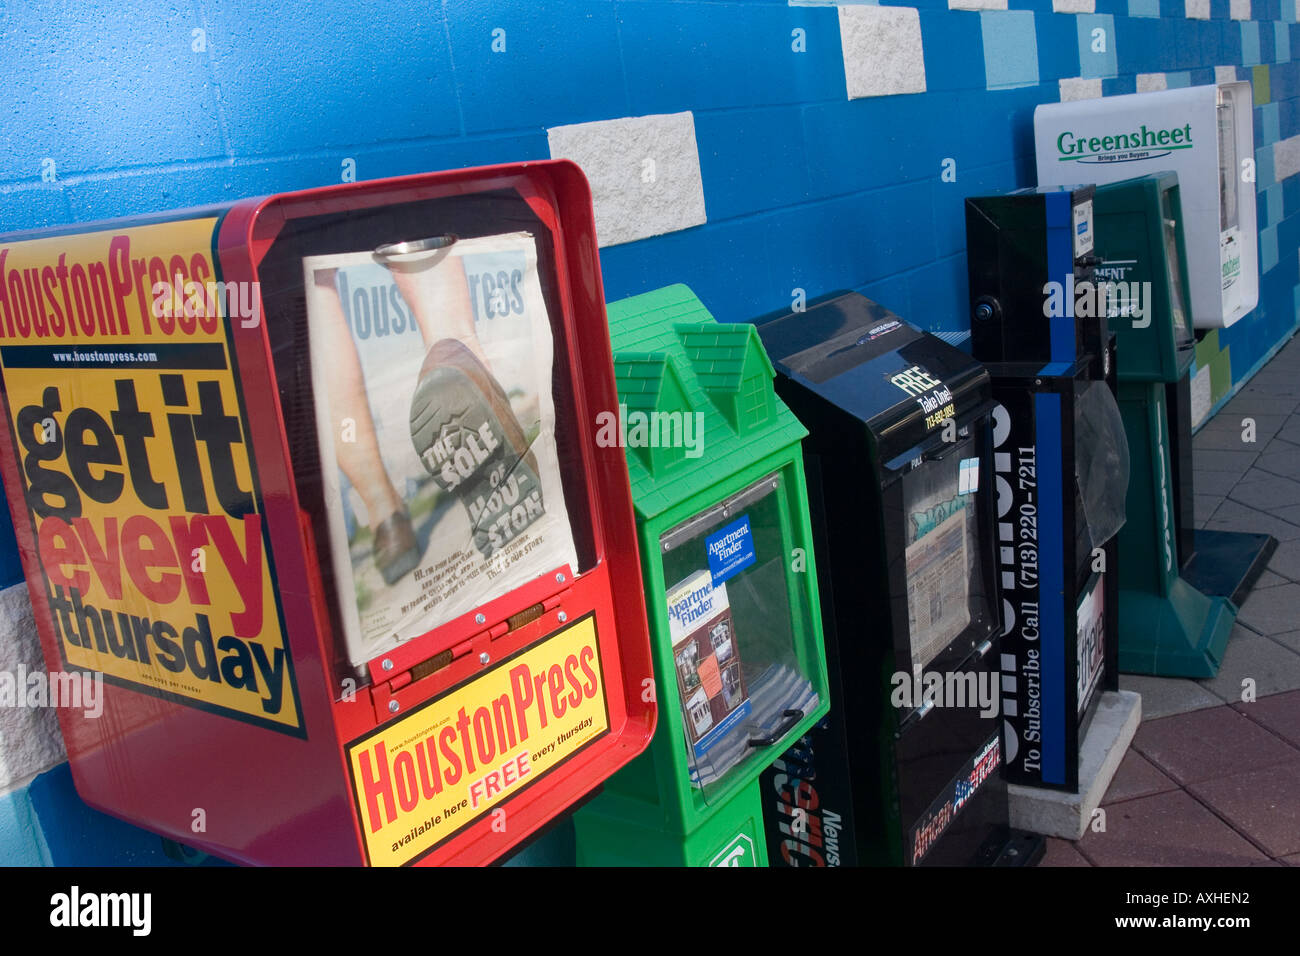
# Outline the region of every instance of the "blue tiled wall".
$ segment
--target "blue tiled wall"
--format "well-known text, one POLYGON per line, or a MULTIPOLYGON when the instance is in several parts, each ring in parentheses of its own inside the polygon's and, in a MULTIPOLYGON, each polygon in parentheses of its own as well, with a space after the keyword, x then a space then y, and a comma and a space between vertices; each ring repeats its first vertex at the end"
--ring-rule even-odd
POLYGON ((835 7, 789 5, 783 0, 562 0, 539 5, 511 0, 389 1, 360 8, 333 0, 297 16, 273 0, 193 0, 163 7, 140 0, 70 4, 38 0, 0 10, 0 52, 8 107, 0 115, 0 230, 8 231, 186 206, 338 181, 349 159, 359 178, 548 156, 546 127, 594 120, 688 110, 694 113, 708 219, 704 226, 602 251, 607 295, 612 298, 686 280, 724 320, 742 320, 788 304, 796 286, 811 296, 841 286, 891 291, 891 305, 917 324, 945 332, 963 327, 963 196, 1033 184, 1031 115, 1035 104, 1059 99, 1059 79, 1100 78, 1106 95, 1133 91, 1136 73, 1165 72, 1170 86, 1213 81, 1213 67, 1268 64, 1272 97, 1257 110, 1263 250, 1268 268, 1259 312, 1222 335, 1242 371, 1252 367, 1294 322, 1294 287, 1300 277, 1290 218, 1297 214, 1296 189, 1272 181, 1272 142, 1300 133, 1297 64, 1290 61, 1295 1, 1254 3, 1254 21, 1230 21, 1227 0, 1212 0, 1210 20, 1186 19, 1184 0, 1098 0, 1095 14, 1053 14, 1050 0, 1012 0, 1007 11, 951 11, 944 0, 919 1, 928 93, 848 101, 835 7), (956 160, 957 182, 940 182, 941 163, 956 160), (806 52, 792 51, 793 29, 805 30, 806 52), (1092 50, 1095 29, 1104 31, 1105 52, 1092 50), (502 30, 506 52, 492 52, 502 30))
MULTIPOLYGON (((1254 0, 1251 22, 1231 21, 1228 0, 1210 0, 1210 20, 1186 19, 1184 0, 1097 0, 1095 14, 1053 14, 1050 0, 1010 0, 1008 11, 949 11, 945 0, 918 0, 928 93, 848 100, 836 9, 770 0, 393 0, 364 4, 325 0, 298 10, 277 0, 119 0, 28 0, 0 5, 0 233, 161 210, 337 182, 350 159, 359 179, 548 156, 546 127, 688 109, 694 116, 708 221, 701 226, 602 250, 606 294, 610 300, 677 282, 687 282, 721 320, 742 320, 788 306, 797 287, 810 297, 843 287, 860 289, 924 328, 954 332, 967 324, 962 197, 1034 184, 1032 108, 1060 99, 1058 80, 1098 78, 1106 95, 1134 91, 1137 73, 1165 72, 1170 86, 1214 81, 1213 67, 1231 65, 1244 80, 1267 68, 1270 91, 1255 111, 1264 275, 1257 312, 1220 334, 1239 380, 1294 328, 1300 293, 1300 182, 1274 180, 1272 142, 1300 134, 1300 73, 1294 0, 1254 0), (1106 52, 1091 49, 1094 28, 1105 30, 1106 52), (955 160, 956 182, 941 180, 944 160, 955 160), (791 49, 794 29, 804 30, 806 52, 791 49), (491 50, 496 31, 504 31, 505 53, 491 50)), ((0 518, 0 584, 19 580, 7 514, 0 518)), ((28 818, 30 803, 0 803, 0 844, 28 818)))

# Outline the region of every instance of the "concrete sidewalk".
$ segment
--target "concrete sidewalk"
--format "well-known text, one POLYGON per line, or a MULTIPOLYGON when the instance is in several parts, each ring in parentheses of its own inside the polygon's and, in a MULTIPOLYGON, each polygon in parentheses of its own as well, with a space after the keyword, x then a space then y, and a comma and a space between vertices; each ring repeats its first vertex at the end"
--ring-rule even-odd
POLYGON ((1273 534, 1280 543, 1267 569, 1242 607, 1217 678, 1208 681, 1120 675, 1120 687, 1142 694, 1143 724, 1103 801, 1105 831, 1090 831, 1078 842, 1050 839, 1044 866, 1174 865, 1195 866, 1300 865, 1300 339, 1293 338, 1194 438, 1194 489, 1197 527, 1273 534), (1252 681, 1255 700, 1242 700, 1252 681))

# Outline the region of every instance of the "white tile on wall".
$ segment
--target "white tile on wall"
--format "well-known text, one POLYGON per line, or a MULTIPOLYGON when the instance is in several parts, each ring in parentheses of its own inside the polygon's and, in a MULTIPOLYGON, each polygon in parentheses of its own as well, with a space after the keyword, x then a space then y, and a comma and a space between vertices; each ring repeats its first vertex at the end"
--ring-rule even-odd
MULTIPOLYGON (((0 706, 0 792, 56 765, 67 758, 54 707, 0 706)), ((27 686, 14 686, 20 679, 26 684, 26 675, 44 674, 44 661, 40 648, 26 583, 19 584, 0 590, 0 672, 15 694, 15 704, 20 693, 26 701, 27 686)))
POLYGON ((926 82, 918 9, 907 7, 855 6, 841 6, 838 11, 848 99, 876 96, 925 92, 926 82))
MULTIPOLYGON (((1215 66, 1215 83, 1219 84, 1233 82, 1237 80, 1237 66, 1227 65, 1225 66, 1215 66)), ((1300 4, 1300 0, 1296 1, 1300 4)))
POLYGON ((1197 427, 1207 416, 1211 406, 1211 374, 1208 366, 1197 370, 1191 381, 1190 394, 1190 414, 1192 425, 1197 427))
POLYGON ((1082 13, 1091 13, 1095 12, 1095 0, 1052 0, 1053 11, 1057 13, 1075 14, 1082 13))
POLYGON ((1136 79, 1136 92, 1140 93, 1145 92, 1159 91, 1167 89, 1167 78, 1165 73, 1161 72, 1153 73, 1138 73, 1136 79))
POLYGON ((1279 183, 1288 177, 1300 172, 1300 135, 1280 140, 1273 145, 1274 155, 1274 180, 1279 183))
POLYGON ((1008 10, 1008 0, 948 0, 948 9, 953 10, 1008 10))
POLYGON ((1097 98, 1102 98, 1102 78, 1064 78, 1059 81, 1060 97, 1060 102, 1066 102, 1097 98))
POLYGON ((1210 0, 1185 0, 1185 15, 1187 18, 1200 19, 1210 19, 1210 0))
POLYGON ((1230 19, 1237 20, 1247 20, 1251 19, 1251 0, 1230 0, 1230 8, 1229 6, 1230 19))
POLYGON ((602 248, 692 227, 707 222, 693 113, 685 112, 597 121, 547 129, 551 157, 571 159, 582 168, 592 187, 598 243, 602 248))

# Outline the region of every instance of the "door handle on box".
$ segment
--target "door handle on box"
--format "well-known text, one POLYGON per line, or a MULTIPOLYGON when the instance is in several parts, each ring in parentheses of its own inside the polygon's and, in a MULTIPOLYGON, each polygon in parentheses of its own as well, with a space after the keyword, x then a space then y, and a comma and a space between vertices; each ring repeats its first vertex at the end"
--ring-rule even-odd
POLYGON ((896 739, 900 738, 905 731, 918 722, 934 709, 935 702, 932 698, 926 700, 903 719, 898 726, 894 734, 896 739))
POLYGON ((415 254, 449 247, 458 241, 458 236, 449 233, 416 240, 395 242, 383 244, 374 249, 374 255, 379 258, 385 260, 395 256, 415 254))

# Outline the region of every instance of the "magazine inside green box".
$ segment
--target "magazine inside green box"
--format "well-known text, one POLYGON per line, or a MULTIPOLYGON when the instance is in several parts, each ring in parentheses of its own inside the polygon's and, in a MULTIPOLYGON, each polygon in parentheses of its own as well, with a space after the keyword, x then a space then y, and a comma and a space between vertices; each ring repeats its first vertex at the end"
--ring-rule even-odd
POLYGON ((738 493, 693 515, 660 536, 660 549, 677 697, 682 713, 684 746, 693 790, 706 803, 732 781, 745 775, 739 772, 753 758, 765 763, 772 759, 763 740, 779 735, 780 728, 812 711, 818 697, 796 652, 797 636, 809 633, 810 625, 797 554, 791 554, 789 513, 781 473, 769 474, 738 493))

